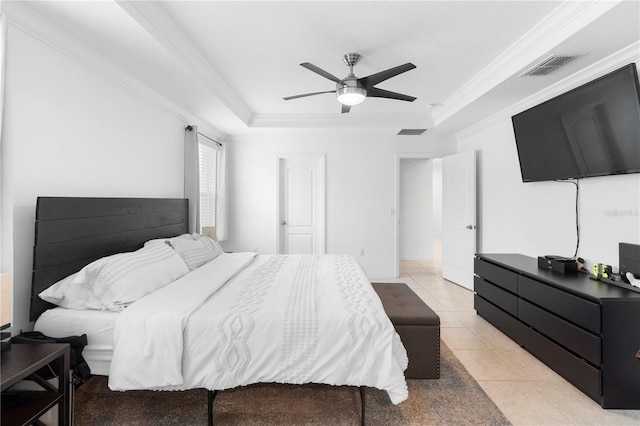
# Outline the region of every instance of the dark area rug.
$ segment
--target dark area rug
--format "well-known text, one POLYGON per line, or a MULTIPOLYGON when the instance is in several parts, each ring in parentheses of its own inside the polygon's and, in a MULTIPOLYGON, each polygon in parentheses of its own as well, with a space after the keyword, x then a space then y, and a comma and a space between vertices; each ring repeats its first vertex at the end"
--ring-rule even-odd
MULTIPOLYGON (((393 405, 384 391, 370 388, 366 389, 366 425, 506 425, 511 424, 447 347, 441 343, 441 378, 434 380, 408 380, 409 399, 398 405, 393 405)), ((220 392, 217 396, 214 407, 215 425, 360 425, 360 395, 357 387, 336 387, 325 385, 293 385, 259 384, 220 392)), ((204 389, 176 392, 133 391, 123 392, 112 392, 107 388, 107 377, 95 376, 77 389, 75 395, 74 424, 78 426, 92 425, 207 425, 207 393, 204 389)))

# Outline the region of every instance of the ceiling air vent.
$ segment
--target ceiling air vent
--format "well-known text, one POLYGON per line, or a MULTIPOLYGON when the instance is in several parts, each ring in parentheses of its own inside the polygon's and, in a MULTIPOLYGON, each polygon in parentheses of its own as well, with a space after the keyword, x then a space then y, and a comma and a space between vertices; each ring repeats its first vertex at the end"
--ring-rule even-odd
POLYGON ((572 61, 580 56, 584 54, 575 54, 573 55, 553 55, 549 57, 537 64, 530 68, 526 71, 519 75, 520 77, 531 76, 541 76, 546 75, 554 71, 572 61))
POLYGON ((410 135, 414 136, 421 135, 428 130, 426 129, 402 129, 396 134, 399 135, 410 135))

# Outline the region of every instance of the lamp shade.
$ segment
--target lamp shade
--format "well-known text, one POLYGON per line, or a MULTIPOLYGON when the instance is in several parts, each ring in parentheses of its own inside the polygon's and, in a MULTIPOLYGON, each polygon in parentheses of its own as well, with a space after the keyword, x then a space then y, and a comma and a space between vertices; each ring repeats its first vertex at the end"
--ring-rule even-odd
POLYGON ((12 291, 12 284, 11 275, 7 273, 2 273, 4 274, 0 274, 0 329, 4 329, 10 327, 12 322, 12 306, 13 302, 12 291))
POLYGON ((346 86, 340 88, 336 90, 337 98, 340 103, 351 106, 356 105, 361 103, 365 100, 366 96, 366 90, 361 87, 346 86))

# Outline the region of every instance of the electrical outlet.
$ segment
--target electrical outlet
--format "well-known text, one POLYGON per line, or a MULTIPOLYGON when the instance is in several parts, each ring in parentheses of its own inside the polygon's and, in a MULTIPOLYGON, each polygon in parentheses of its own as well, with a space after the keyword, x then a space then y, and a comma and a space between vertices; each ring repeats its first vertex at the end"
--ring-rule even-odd
POLYGON ((365 250, 364 252, 364 248, 360 248, 358 251, 358 256, 364 256, 365 250))

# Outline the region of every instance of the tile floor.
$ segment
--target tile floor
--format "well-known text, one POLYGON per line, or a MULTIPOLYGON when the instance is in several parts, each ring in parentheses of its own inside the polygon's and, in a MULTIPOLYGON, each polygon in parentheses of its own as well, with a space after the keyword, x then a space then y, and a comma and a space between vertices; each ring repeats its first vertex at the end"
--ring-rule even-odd
POLYGON ((407 283, 441 318, 441 337, 479 384, 514 425, 640 425, 640 410, 605 410, 476 314, 473 308, 473 292, 443 279, 440 264, 437 258, 436 261, 401 261, 401 276, 395 281, 407 283))

